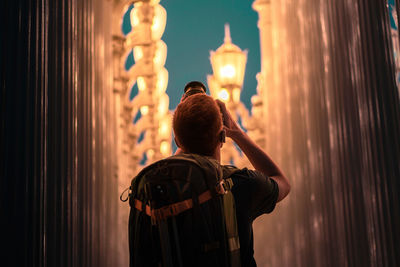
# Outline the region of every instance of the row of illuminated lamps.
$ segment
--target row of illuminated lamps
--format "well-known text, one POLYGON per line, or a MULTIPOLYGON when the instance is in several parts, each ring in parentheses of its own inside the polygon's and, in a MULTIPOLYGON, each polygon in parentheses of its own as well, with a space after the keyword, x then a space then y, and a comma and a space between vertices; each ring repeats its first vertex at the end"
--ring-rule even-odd
MULTIPOLYGON (((229 26, 225 24, 225 35, 224 44, 215 51, 211 51, 210 59, 214 75, 208 75, 207 80, 212 95, 226 102, 238 103, 240 100, 240 95, 244 77, 245 67, 247 59, 247 51, 243 51, 231 42, 229 26)), ((168 71, 163 67, 166 60, 167 48, 164 42, 160 40, 165 28, 166 20, 166 12, 164 8, 157 3, 160 1, 152 1, 154 13, 152 22, 148 23, 151 28, 151 40, 156 40, 154 47, 137 45, 133 47, 133 51, 135 62, 140 62, 145 58, 145 53, 154 53, 152 62, 152 67, 158 70, 156 80, 156 94, 160 95, 165 94, 168 80, 168 71), (155 49, 152 51, 147 51, 150 49, 155 49)), ((146 8, 141 2, 137 2, 134 9, 131 12, 131 22, 133 29, 138 28, 141 23, 140 17, 145 15, 146 10, 140 10, 146 8)), ((131 83, 137 82, 139 91, 142 92, 146 90, 147 85, 144 77, 140 76, 130 75, 134 77, 131 83)), ((159 110, 161 114, 167 113, 169 100, 162 97, 159 104, 159 110)), ((149 107, 144 100, 139 98, 137 102, 146 104, 140 106, 140 111, 143 116, 149 114, 149 107)), ((161 122, 159 130, 159 135, 164 135, 169 132, 168 122, 161 122)), ((163 141, 160 146, 161 153, 168 150, 169 142, 163 141)), ((140 38, 129 38, 129 35, 127 39, 131 44, 135 41, 140 44, 140 38)), ((150 149, 148 154, 152 154, 150 149)))
MULTIPOLYGON (((214 75, 208 77, 208 82, 211 92, 214 96, 226 101, 232 100, 234 102, 240 101, 240 93, 243 82, 245 67, 247 59, 247 51, 242 51, 240 48, 233 44, 231 39, 229 25, 225 25, 225 33, 224 44, 215 51, 211 51, 210 59, 214 75)), ((153 67, 159 70, 156 88, 160 93, 165 92, 166 86, 168 79, 168 73, 164 66, 166 60, 167 50, 166 44, 160 39, 165 29, 166 23, 166 10, 159 4, 159 0, 147 1, 147 5, 152 5, 154 15, 152 21, 149 25, 151 28, 151 40, 156 41, 153 62, 153 67)), ((143 20, 143 12, 146 12, 144 3, 137 1, 130 14, 131 22, 133 29, 137 28, 143 23, 140 18, 143 20)), ((139 62, 144 56, 145 51, 148 47, 147 46, 134 46, 133 50, 135 62, 139 62)), ((143 77, 138 77, 137 80, 139 90, 144 91, 146 87, 143 77)), ((146 43, 145 39, 140 41, 146 43)), ((135 35, 134 30, 131 35, 135 35)), ((128 35, 128 45, 130 39, 128 35)), ((132 82, 137 82, 135 78, 132 82)))
MULTIPOLYGON (((135 64, 128 71, 131 87, 136 83, 139 90, 138 94, 133 100, 133 106, 139 107, 140 112, 142 119, 135 124, 135 128, 143 133, 149 129, 154 129, 154 122, 156 125, 160 142, 159 152, 165 156, 170 149, 170 138, 170 129, 168 112, 169 100, 168 96, 165 92, 167 87, 168 79, 168 71, 164 68, 167 52, 167 45, 161 40, 160 40, 166 25, 166 10, 159 4, 159 0, 153 1, 134 1, 134 7, 130 13, 130 19, 132 30, 127 36, 126 41, 126 46, 134 48, 127 53, 133 52, 135 64), (156 117, 156 121, 145 119, 149 114, 156 117), (157 105, 154 105, 154 101, 157 101, 157 105)), ((154 147, 147 149, 147 145, 143 145, 148 158, 153 158, 155 152, 154 147)))
MULTIPOLYGON (((225 25, 225 33, 224 44, 215 51, 211 51, 210 59, 214 75, 208 77, 208 82, 211 92, 214 96, 226 101, 232 100, 234 102, 240 101, 240 94, 243 82, 246 62, 247 60, 247 51, 242 51, 240 48, 233 44, 231 39, 229 25, 225 25)), ((165 91, 168 78, 168 73, 164 66, 166 60, 167 50, 166 44, 160 39, 164 31, 166 24, 166 11, 161 5, 157 4, 159 1, 150 1, 154 5, 154 17, 151 26, 152 40, 156 40, 153 62, 154 68, 158 69, 156 89, 161 93, 165 91)), ((131 21, 133 28, 139 26, 140 22, 140 6, 143 4, 139 1, 131 12, 131 21)), ((135 46, 133 50, 135 61, 138 62, 143 58, 147 48, 143 46, 135 46)), ((143 77, 138 77, 137 80, 139 90, 144 91, 146 87, 143 77)))

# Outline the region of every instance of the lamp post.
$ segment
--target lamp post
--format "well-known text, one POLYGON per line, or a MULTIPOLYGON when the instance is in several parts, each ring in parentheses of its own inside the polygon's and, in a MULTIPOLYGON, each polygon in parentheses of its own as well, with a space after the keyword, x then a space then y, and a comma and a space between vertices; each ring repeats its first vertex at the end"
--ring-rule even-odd
MULTIPOLYGON (((117 95, 115 104, 120 113, 117 119, 118 127, 118 156, 116 170, 118 178, 120 193, 128 186, 141 167, 140 163, 144 163, 143 154, 147 157, 147 164, 171 154, 171 114, 168 109, 169 99, 166 90, 168 82, 168 72, 164 66, 167 54, 167 45, 161 40, 166 24, 166 10, 159 4, 160 0, 113 0, 113 14, 114 18, 112 26, 113 30, 113 89, 117 95), (121 30, 123 22, 129 15, 131 30, 126 36, 121 30), (132 52, 135 64, 127 70, 125 63, 132 52), (139 91, 135 97, 131 99, 131 89, 136 83, 139 91)), ((121 205, 119 209, 119 229, 127 229, 128 210, 121 205)), ((122 260, 121 265, 129 265, 124 260, 128 259, 124 249, 119 249, 119 256, 122 260)), ((121 248, 128 246, 128 241, 122 230, 121 234, 121 248)))
MULTIPOLYGON (((228 109, 236 121, 240 120, 245 125, 249 118, 249 112, 240 100, 240 96, 244 78, 246 62, 247 62, 247 50, 242 50, 231 41, 230 30, 228 23, 225 26, 225 34, 224 43, 215 51, 210 51, 210 59, 214 75, 208 75, 207 80, 212 96, 225 102, 228 109)), ((245 159, 232 141, 229 138, 223 149, 222 158, 223 163, 234 163, 239 166, 248 165, 245 159)))
POLYGON ((125 85, 123 89, 117 91, 120 95, 120 123, 121 157, 121 165, 127 167, 129 178, 136 173, 140 164, 144 162, 143 157, 147 158, 147 164, 171 154, 171 127, 170 123, 171 115, 168 109, 169 99, 166 90, 168 82, 168 72, 164 66, 167 54, 167 45, 161 40, 166 24, 166 10, 159 4, 160 0, 126 0, 121 3, 134 4, 130 12, 130 21, 132 29, 123 39, 124 54, 118 50, 120 57, 120 64, 124 63, 128 54, 132 52, 135 64, 126 71, 120 75, 125 85), (130 90, 136 83, 138 88, 138 93, 131 101, 130 96, 130 90))

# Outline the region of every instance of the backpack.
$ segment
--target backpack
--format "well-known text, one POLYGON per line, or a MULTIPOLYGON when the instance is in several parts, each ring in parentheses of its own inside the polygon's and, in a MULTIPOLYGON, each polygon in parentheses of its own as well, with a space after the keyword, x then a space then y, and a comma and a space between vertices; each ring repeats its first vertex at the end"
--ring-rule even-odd
POLYGON ((222 166, 215 160, 195 154, 180 154, 159 161, 143 169, 132 181, 129 194, 130 213, 129 218, 129 234, 130 266, 162 266, 166 267, 199 266, 211 267, 216 266, 240 266, 240 247, 236 219, 235 202, 231 189, 233 185, 231 175, 239 170, 234 166, 222 166))

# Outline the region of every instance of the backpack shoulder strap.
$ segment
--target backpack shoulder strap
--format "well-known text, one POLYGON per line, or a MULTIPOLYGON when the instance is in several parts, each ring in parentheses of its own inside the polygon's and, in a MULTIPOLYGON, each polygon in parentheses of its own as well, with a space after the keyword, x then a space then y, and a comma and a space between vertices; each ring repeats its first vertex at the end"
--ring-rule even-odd
POLYGON ((226 228, 228 240, 228 245, 230 252, 230 261, 232 267, 237 267, 241 266, 240 251, 240 246, 237 223, 235 201, 234 196, 231 190, 233 186, 233 182, 231 176, 235 173, 241 171, 237 167, 229 165, 222 165, 223 176, 223 180, 224 180, 227 192, 223 197, 224 209, 226 228))
POLYGON ((223 174, 223 178, 226 179, 230 178, 233 174, 238 172, 242 170, 232 165, 223 165, 221 166, 222 168, 223 174))
POLYGON ((216 183, 221 180, 222 180, 223 176, 223 174, 221 166, 217 161, 211 158, 195 154, 182 153, 184 154, 174 155, 173 158, 187 160, 195 162, 204 172, 207 177, 215 177, 215 179, 207 179, 206 181, 208 189, 210 189, 211 192, 213 197, 218 193, 215 189, 216 189, 216 183))

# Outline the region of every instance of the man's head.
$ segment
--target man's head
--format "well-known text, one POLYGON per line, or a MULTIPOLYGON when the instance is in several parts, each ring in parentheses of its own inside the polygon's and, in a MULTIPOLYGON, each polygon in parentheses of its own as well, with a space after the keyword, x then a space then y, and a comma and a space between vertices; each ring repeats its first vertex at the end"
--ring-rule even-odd
POLYGON ((173 121, 173 128, 178 145, 186 152, 210 156, 213 156, 215 150, 221 143, 222 120, 222 116, 220 112, 219 107, 213 98, 205 94, 196 94, 188 97, 178 105, 174 114, 173 121))

